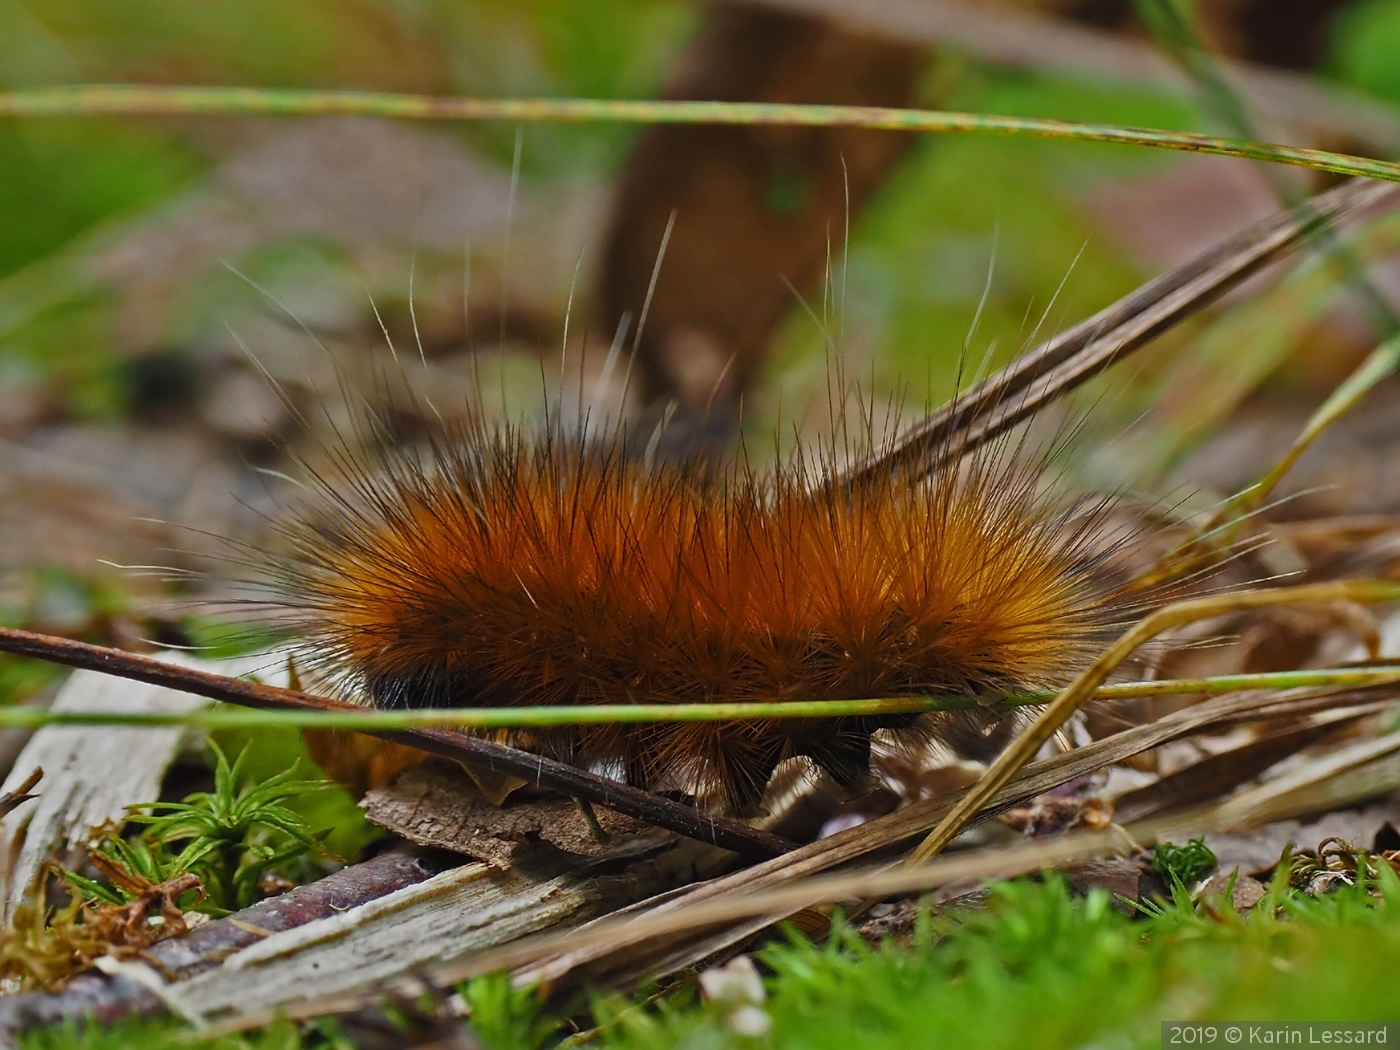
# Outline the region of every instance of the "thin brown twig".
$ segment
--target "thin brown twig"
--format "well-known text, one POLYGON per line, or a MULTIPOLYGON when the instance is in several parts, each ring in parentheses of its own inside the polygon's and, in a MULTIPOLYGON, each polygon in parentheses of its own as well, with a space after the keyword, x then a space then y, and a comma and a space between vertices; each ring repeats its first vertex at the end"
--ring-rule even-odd
MULTIPOLYGON (((783 838, 569 765, 488 740, 445 729, 371 730, 370 735, 487 771, 515 775, 532 784, 599 805, 691 838, 754 858, 772 858, 795 847, 783 838)), ((144 682, 246 707, 327 711, 356 711, 354 705, 304 693, 176 665, 106 647, 9 628, 0 628, 0 651, 144 682)))
POLYGON ((24 781, 13 790, 0 795, 0 819, 7 815, 23 803, 37 797, 32 791, 38 784, 44 776, 43 768, 36 767, 24 781))

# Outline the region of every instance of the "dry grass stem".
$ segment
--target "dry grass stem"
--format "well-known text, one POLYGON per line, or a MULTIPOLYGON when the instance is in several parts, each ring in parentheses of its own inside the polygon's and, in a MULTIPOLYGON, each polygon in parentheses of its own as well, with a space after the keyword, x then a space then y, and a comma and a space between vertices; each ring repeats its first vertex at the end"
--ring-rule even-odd
POLYGON ((1127 632, 1084 670, 991 765, 984 776, 911 854, 908 861, 911 865, 931 860, 948 844, 1092 694, 1141 644, 1171 629, 1228 613, 1280 605, 1339 602, 1375 603, 1400 599, 1400 584, 1378 581, 1345 581, 1234 593, 1182 601, 1152 612, 1127 632))

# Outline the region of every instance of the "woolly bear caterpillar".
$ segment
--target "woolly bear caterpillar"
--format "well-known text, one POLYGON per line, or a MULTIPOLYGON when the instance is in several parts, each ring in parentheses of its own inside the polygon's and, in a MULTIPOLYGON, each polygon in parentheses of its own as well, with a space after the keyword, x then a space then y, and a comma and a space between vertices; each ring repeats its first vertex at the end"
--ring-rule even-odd
MULTIPOLYGON (((277 608, 302 641, 298 659, 319 678, 382 708, 851 699, 945 694, 984 695, 1057 685, 1123 615, 1096 567, 1101 515, 1092 506, 1058 504, 1043 491, 1039 467, 996 450, 924 472, 896 470, 851 486, 836 476, 834 446, 761 472, 741 457, 718 469, 644 462, 612 444, 585 444, 552 418, 534 440, 515 428, 470 424, 430 442, 425 456, 390 450, 343 460, 341 476, 323 480, 278 526, 285 543, 269 560, 277 608)), ((881 728, 909 744, 965 729, 969 716, 942 715, 586 726, 500 733, 497 739, 584 767, 620 771, 635 787, 686 792, 716 811, 749 813, 782 760, 803 755, 847 787, 868 771, 871 732, 881 728)))
MULTIPOLYGON (((956 693, 987 694, 1062 683, 1127 612, 1124 596, 1102 573, 1104 504, 1058 503, 1044 492, 1038 463, 988 446, 967 456, 955 430, 925 450, 929 470, 877 455, 888 468, 839 477, 837 441, 762 473, 740 457, 718 470, 650 463, 613 445, 587 444, 552 415, 538 437, 474 422, 430 441, 425 456, 390 451, 342 458, 340 476, 313 478, 312 493, 280 524, 285 546, 263 558, 275 584, 272 604, 303 640, 300 659, 323 680, 378 706, 404 707, 841 699, 956 693)), ((960 716, 947 715, 588 726, 496 733, 496 739, 576 765, 618 773, 637 787, 685 792, 713 810, 752 812, 778 763, 802 755, 846 786, 857 783, 868 767, 872 731, 910 743, 958 733, 960 716)), ((1285 250, 1317 216, 1283 213, 1165 276, 1024 359, 1090 374, 1285 250)), ((984 409, 1010 418, 1041 396, 1018 362, 997 378, 1003 389, 984 409)), ((1352 191, 1326 203, 1339 213, 1354 205, 1352 191)))

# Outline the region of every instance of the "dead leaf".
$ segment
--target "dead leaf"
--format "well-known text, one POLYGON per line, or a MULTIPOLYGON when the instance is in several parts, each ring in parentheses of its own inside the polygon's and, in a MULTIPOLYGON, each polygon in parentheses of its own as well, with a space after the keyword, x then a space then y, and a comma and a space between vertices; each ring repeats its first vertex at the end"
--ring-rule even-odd
MULTIPOLYGON (((516 799, 495 806, 459 767, 431 761, 405 771, 390 785, 370 791, 361 803, 371 821, 419 845, 452 850, 505 869, 521 845, 543 841, 565 852, 589 858, 603 856, 609 845, 596 837, 576 802, 568 798, 516 799)), ((596 819, 610 842, 647 831, 648 825, 600 807, 596 819)))
POLYGON ((1116 902, 1120 897, 1132 901, 1139 901, 1141 893, 1140 886, 1143 874, 1142 869, 1136 861, 1126 858, 1107 858, 1093 861, 1066 872, 1072 886, 1081 893, 1087 894, 1091 889, 1098 888, 1105 889, 1116 902))
POLYGON ((1227 887, 1230 891, 1232 907, 1237 913, 1244 914, 1254 907, 1267 893, 1266 884, 1236 869, 1220 871, 1213 875, 1202 890, 1202 897, 1223 900, 1227 887))

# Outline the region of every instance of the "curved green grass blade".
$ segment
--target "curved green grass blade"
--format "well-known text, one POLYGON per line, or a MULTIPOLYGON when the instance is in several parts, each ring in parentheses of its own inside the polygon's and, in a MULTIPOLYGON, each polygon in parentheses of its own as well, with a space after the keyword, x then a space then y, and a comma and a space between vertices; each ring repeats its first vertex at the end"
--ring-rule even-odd
POLYGON ((1235 157, 1298 166, 1341 174, 1400 181, 1400 164, 1326 151, 1168 130, 1035 118, 877 107, 702 101, 571 99, 486 99, 347 91, 286 89, 113 85, 73 85, 0 93, 0 117, 123 115, 289 116, 351 114, 415 120, 545 122, 594 122, 814 126, 843 126, 931 133, 987 133, 1124 144, 1235 157))
POLYGON ((1234 518, 1237 524, 1247 515, 1261 506, 1277 485, 1303 455, 1332 425, 1349 412, 1379 382, 1400 368, 1400 333, 1381 342, 1347 379, 1342 382, 1308 420, 1302 431, 1285 454, 1262 475, 1260 479, 1227 502, 1218 516, 1221 523, 1234 518))

